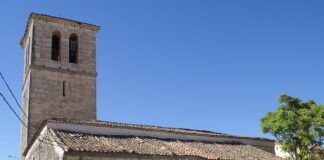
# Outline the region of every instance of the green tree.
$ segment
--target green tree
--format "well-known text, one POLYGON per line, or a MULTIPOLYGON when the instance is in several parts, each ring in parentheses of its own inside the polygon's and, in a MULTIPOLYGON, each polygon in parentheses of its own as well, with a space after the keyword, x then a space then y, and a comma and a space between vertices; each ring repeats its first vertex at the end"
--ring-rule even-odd
POLYGON ((274 136, 277 142, 277 143, 281 144, 283 150, 287 152, 290 156, 290 159, 297 160, 308 160, 319 159, 318 156, 313 150, 316 146, 323 146, 324 124, 324 105, 320 105, 316 104, 314 100, 303 101, 298 98, 283 94, 279 96, 280 107, 274 112, 268 112, 261 120, 261 128, 263 133, 268 133, 274 136))

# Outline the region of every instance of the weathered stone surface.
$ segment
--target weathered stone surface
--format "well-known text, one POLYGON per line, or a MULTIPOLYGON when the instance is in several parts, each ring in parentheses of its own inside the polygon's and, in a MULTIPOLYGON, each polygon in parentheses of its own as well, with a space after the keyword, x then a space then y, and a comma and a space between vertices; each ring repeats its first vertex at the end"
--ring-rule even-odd
POLYGON ((37 140, 34 145, 29 151, 29 154, 26 160, 63 160, 63 153, 60 153, 59 150, 61 150, 58 146, 57 144, 50 142, 53 140, 52 136, 49 135, 47 131, 45 134, 46 135, 43 135, 41 139, 37 140))
POLYGON ((66 23, 66 21, 48 21, 41 15, 38 17, 34 15, 29 21, 30 26, 24 37, 27 41, 25 47, 25 57, 23 89, 23 110, 29 117, 23 116, 23 121, 29 127, 22 126, 21 135, 21 152, 23 152, 26 146, 31 140, 37 129, 44 120, 56 117, 59 118, 85 119, 85 120, 96 119, 96 34, 96 30, 92 30, 80 27, 74 23, 66 23), (78 38, 78 50, 77 63, 69 63, 69 38, 71 34, 76 34, 78 38), (55 61, 51 60, 52 44, 52 38, 53 32, 59 32, 60 38, 60 61, 55 61))

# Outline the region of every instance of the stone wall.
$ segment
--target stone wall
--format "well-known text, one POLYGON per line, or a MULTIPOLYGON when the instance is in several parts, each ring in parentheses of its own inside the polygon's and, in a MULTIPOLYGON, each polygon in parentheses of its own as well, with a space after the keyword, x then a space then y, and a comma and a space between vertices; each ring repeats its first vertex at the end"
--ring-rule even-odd
POLYGON ((90 73, 96 74, 96 32, 75 26, 69 26, 65 24, 56 23, 52 22, 48 22, 41 20, 33 20, 33 43, 32 64, 39 66, 46 66, 52 68, 64 69, 68 69, 74 71, 90 73), (78 51, 78 64, 69 63, 69 36, 74 33, 78 36, 78 44, 79 42, 78 51), (54 31, 58 31, 60 34, 60 61, 51 61, 51 54, 52 36, 54 31))
POLYGON ((61 118, 78 119, 87 120, 96 119, 96 77, 94 76, 73 74, 74 73, 67 73, 56 71, 49 70, 46 68, 32 68, 31 71, 30 97, 29 104, 29 119, 28 123, 29 127, 29 132, 28 141, 30 141, 36 130, 44 120, 52 118, 61 118))
POLYGON ((23 117, 24 124, 28 124, 28 130, 22 125, 21 136, 21 153, 23 151, 34 135, 37 129, 44 120, 57 117, 58 118, 81 119, 87 120, 96 119, 96 35, 96 31, 83 28, 79 26, 71 26, 67 24, 59 23, 37 19, 32 19, 31 28, 27 35, 28 37, 27 45, 25 47, 25 60, 23 84, 23 102, 22 104, 24 112, 28 114, 28 117, 23 117), (77 63, 69 63, 69 35, 76 34, 78 38, 78 54, 77 63), (52 34, 58 31, 60 34, 60 61, 51 61, 52 34))
POLYGON ((49 134, 52 134, 46 131, 43 135, 38 137, 38 138, 30 149, 26 158, 22 159, 25 160, 62 160, 63 158, 63 153, 64 153, 61 148, 55 143, 53 143, 53 137, 49 134))
MULTIPOLYGON (((27 143, 27 127, 24 124, 28 124, 28 119, 26 115, 28 115, 29 97, 30 78, 30 74, 26 74, 25 79, 26 79, 24 84, 23 89, 22 96, 23 94, 22 101, 23 101, 22 104, 23 111, 24 111, 21 116, 22 117, 22 121, 25 123, 23 124, 21 124, 21 134, 20 141, 21 141, 20 145, 21 145, 20 147, 21 151, 20 149, 21 155, 23 151, 24 153, 24 148, 26 147, 27 143)), ((23 159, 22 156, 21 159, 23 159)))

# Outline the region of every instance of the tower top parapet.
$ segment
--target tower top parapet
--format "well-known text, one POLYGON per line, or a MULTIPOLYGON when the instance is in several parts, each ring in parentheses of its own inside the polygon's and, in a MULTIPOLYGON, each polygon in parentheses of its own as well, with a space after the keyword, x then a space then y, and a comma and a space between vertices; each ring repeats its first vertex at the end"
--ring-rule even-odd
POLYGON ((100 26, 95 25, 78 21, 68 19, 64 18, 57 17, 44 14, 35 13, 31 13, 29 16, 25 31, 23 36, 21 39, 20 44, 22 48, 25 48, 26 43, 28 35, 27 37, 27 33, 28 34, 31 27, 31 23, 33 19, 42 20, 46 21, 47 22, 51 22, 60 23, 76 27, 78 27, 91 30, 94 31, 98 31, 100 30, 100 26))

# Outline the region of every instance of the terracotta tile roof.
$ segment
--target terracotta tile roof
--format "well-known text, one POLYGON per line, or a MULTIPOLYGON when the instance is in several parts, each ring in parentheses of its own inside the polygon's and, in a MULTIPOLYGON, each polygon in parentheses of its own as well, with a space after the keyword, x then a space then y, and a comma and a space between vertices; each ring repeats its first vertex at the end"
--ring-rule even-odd
POLYGON ((118 136, 96 135, 77 133, 50 129, 56 138, 59 144, 69 151, 86 152, 98 152, 103 153, 107 152, 114 153, 130 153, 144 155, 174 156, 192 156, 209 159, 234 160, 252 160, 265 159, 269 160, 276 159, 281 160, 281 158, 252 146, 239 144, 227 144, 191 141, 184 141, 165 139, 159 139, 147 137, 134 137, 118 136))
POLYGON ((189 135, 193 135, 211 137, 217 137, 236 138, 249 139, 266 141, 273 142, 274 142, 274 140, 265 138, 255 137, 249 137, 234 135, 227 134, 209 131, 203 130, 188 129, 180 128, 163 127, 159 126, 145 125, 135 124, 125 123, 111 122, 95 120, 87 120, 89 121, 83 120, 64 119, 60 118, 55 118, 53 119, 47 120, 47 122, 62 123, 79 125, 86 126, 98 126, 103 127, 120 128, 131 129, 145 131, 152 131, 161 132, 172 133, 189 135))

